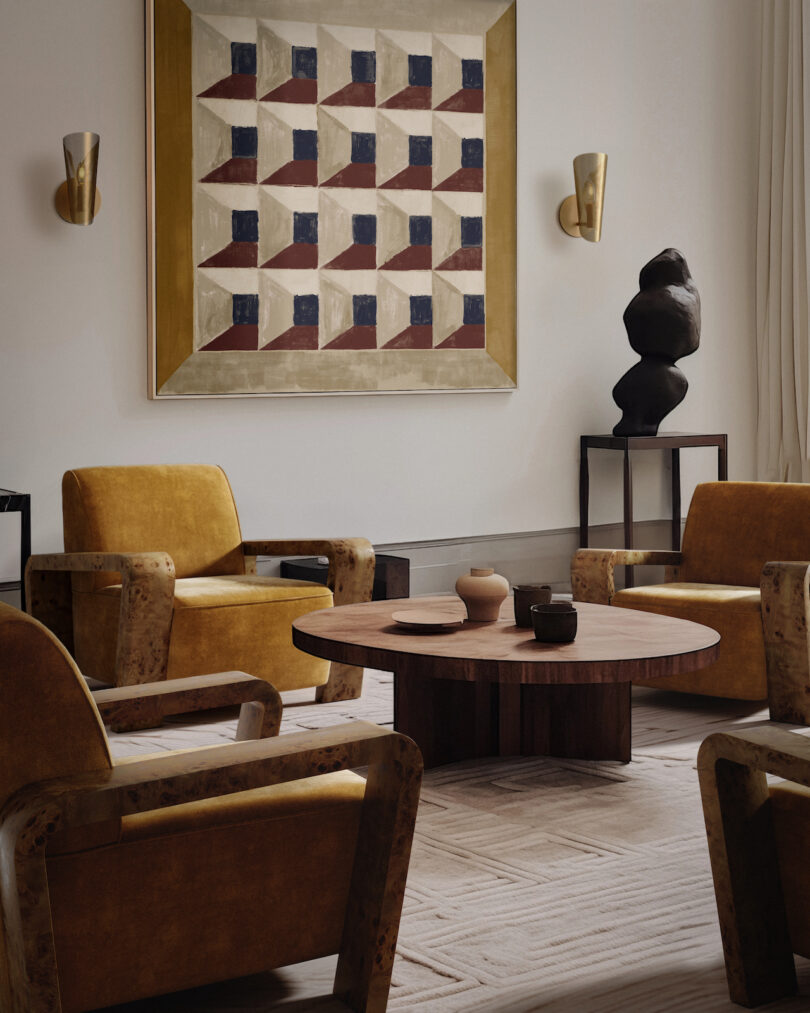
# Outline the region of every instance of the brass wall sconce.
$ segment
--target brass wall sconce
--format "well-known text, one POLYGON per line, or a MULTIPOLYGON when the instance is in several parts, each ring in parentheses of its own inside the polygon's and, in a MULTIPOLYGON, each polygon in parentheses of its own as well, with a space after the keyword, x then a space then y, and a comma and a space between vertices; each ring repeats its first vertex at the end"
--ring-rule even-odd
POLYGON ((573 161, 576 194, 566 198, 560 205, 558 215, 560 225, 569 236, 582 238, 592 242, 600 241, 607 160, 606 153, 587 153, 576 156, 573 161))
POLYGON ((96 181, 99 147, 99 135, 91 132, 78 132, 67 135, 63 138, 64 154, 67 180, 61 184, 56 193, 55 202, 57 211, 64 220, 77 225, 88 225, 92 223, 101 206, 101 196, 96 186, 96 181))

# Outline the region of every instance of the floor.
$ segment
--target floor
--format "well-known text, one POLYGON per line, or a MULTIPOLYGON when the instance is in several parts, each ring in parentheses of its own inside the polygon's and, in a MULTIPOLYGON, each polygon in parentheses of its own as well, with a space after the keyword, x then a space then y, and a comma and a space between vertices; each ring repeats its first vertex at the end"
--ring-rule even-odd
MULTIPOLYGON (((709 732, 766 723, 768 713, 755 705, 636 689, 633 708, 633 761, 629 765, 530 757, 491 759, 436 768, 425 775, 389 1010, 428 1013, 727 1013, 740 1009, 728 1000, 695 766, 698 745, 709 732)), ((344 1008, 329 997, 333 958, 162 999, 116 1007, 117 1013, 200 1013, 337 1011, 344 1008)), ((361 700, 316 706, 309 692, 286 695, 282 733, 326 727, 359 717, 383 724, 392 721, 392 676, 368 670, 361 700)), ((208 720, 111 738, 117 756, 220 742, 233 735, 234 720, 208 720)), ((801 995, 761 1008, 788 1013, 810 1009, 810 962, 798 961, 801 995)))

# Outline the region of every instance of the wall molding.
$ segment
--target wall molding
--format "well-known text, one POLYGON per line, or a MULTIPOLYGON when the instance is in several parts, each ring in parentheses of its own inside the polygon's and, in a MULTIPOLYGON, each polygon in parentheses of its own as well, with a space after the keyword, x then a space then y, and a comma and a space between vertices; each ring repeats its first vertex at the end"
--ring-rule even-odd
MULTIPOLYGON (((570 593, 570 561, 579 544, 579 526, 524 532, 513 532, 445 538, 432 540, 377 543, 374 547, 376 552, 407 557, 410 561, 411 596, 452 593, 457 578, 474 566, 491 566, 512 584, 534 582, 549 583, 555 593, 570 593)), ((637 521, 634 526, 634 538, 637 548, 670 548, 671 520, 637 521)), ((591 525, 589 540, 593 547, 622 547, 624 527, 620 524, 591 525)), ((636 583, 654 583, 663 581, 663 567, 644 567, 636 569, 636 583)), ((260 558, 257 562, 258 573, 278 577, 281 559, 260 558)), ((616 586, 621 586, 623 572, 618 572, 616 586)))

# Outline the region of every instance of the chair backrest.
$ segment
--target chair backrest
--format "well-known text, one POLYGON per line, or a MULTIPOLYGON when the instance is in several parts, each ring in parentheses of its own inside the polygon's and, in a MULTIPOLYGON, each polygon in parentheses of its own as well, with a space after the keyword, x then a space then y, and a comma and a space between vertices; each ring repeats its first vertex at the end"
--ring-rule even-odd
MULTIPOLYGON (((64 541, 66 552, 132 552, 165 551, 172 557, 177 578, 245 573, 239 521, 230 485, 221 467, 207 465, 159 465, 81 468, 66 472, 62 484, 64 541)), ((121 580, 114 574, 82 574, 74 586, 89 591, 121 580)))
POLYGON ((0 809, 12 794, 24 785, 55 777, 111 769, 112 763, 104 727, 83 679, 70 656, 58 640, 40 622, 11 606, 0 602, 0 809))
POLYGON ((737 482, 710 482, 696 487, 689 509, 682 544, 683 561, 677 580, 759 587, 761 569, 766 562, 777 560, 810 561, 810 485, 798 483, 737 482))

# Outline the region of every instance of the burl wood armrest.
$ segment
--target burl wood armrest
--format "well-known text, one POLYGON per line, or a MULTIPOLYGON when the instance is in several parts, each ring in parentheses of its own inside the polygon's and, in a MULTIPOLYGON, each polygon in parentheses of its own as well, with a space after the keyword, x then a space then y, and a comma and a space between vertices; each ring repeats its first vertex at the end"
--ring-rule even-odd
POLYGON ((72 655, 73 639, 71 572, 116 572, 121 574, 122 586, 114 680, 117 686, 153 682, 166 678, 169 642, 174 597, 175 571, 171 557, 165 552, 137 553, 59 553, 34 555, 29 558, 25 573, 27 611, 54 632, 72 655))
POLYGON ((704 741, 698 755, 698 770, 731 1000, 746 1006, 755 1006, 795 993, 797 984, 781 885, 766 774, 810 786, 810 738, 773 727, 761 727, 738 733, 715 733, 704 741))
POLYGON ((595 549, 578 549, 572 560, 571 569, 573 600, 608 605, 615 593, 615 566, 658 565, 677 568, 682 562, 682 553, 666 550, 595 549))
POLYGON ((280 694, 270 683, 242 672, 224 672, 139 685, 93 691, 93 698, 103 719, 114 731, 156 727, 167 716, 202 710, 241 706, 236 737, 237 741, 278 736, 283 709, 280 694))
POLYGON ((241 544, 246 557, 312 555, 328 557, 329 562, 327 585, 333 593, 335 605, 366 601, 370 601, 372 596, 375 561, 375 554, 370 542, 363 538, 341 538, 337 539, 302 539, 246 541, 241 544))
POLYGON ((808 642, 808 615, 810 611, 810 566, 807 561, 772 562, 765 563, 761 574, 760 587, 770 716, 773 721, 810 725, 810 646, 808 642))
POLYGON ((117 766, 102 775, 92 774, 29 785, 14 795, 0 815, 0 871, 5 888, 2 895, 4 924, 10 956, 9 974, 16 1013, 59 1013, 60 1004, 44 855, 48 838, 57 831, 183 803, 360 766, 369 768, 334 991, 355 1011, 383 1011, 387 999, 422 773, 422 758, 417 746, 403 735, 363 722, 352 722, 337 728, 167 754, 117 766))
MULTIPOLYGON (((311 555, 327 556, 329 562, 327 585, 332 591, 335 605, 368 601, 372 598, 375 563, 375 554, 370 542, 363 538, 344 538, 340 539, 313 539, 246 541, 242 545, 249 565, 255 569, 255 556, 260 555, 268 556, 311 555)), ((338 662, 331 662, 328 682, 316 689, 317 702, 330 702, 359 698, 362 691, 363 669, 338 662)))

